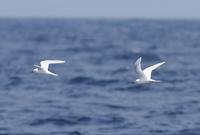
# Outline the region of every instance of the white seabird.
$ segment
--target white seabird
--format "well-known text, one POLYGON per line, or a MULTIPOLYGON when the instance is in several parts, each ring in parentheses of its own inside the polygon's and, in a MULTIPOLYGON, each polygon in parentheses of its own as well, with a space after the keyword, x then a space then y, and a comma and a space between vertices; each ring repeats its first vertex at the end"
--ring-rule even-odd
POLYGON ((34 69, 33 72, 40 74, 47 74, 55 76, 58 76, 58 74, 53 73, 49 71, 49 64, 58 64, 65 63, 65 61, 59 60, 45 60, 40 62, 40 67, 39 65, 35 65, 33 66, 38 67, 34 69))
POLYGON ((143 70, 141 68, 141 64, 142 58, 140 58, 142 57, 138 58, 134 65, 135 66, 135 70, 138 75, 139 78, 135 80, 135 82, 140 84, 152 82, 161 82, 158 80, 151 79, 151 74, 153 70, 159 67, 165 63, 166 62, 162 62, 151 66, 146 68, 143 70))

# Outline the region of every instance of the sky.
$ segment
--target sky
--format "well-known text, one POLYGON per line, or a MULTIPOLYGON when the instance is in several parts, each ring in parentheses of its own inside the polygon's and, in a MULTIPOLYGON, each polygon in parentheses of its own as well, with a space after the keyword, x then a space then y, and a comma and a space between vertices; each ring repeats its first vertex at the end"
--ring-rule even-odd
POLYGON ((166 19, 170 18, 174 19, 178 18, 183 19, 200 19, 200 0, 0 0, 0 17, 12 17, 16 18, 20 17, 27 18, 25 17, 32 18, 32 17, 39 18, 166 18, 166 19))

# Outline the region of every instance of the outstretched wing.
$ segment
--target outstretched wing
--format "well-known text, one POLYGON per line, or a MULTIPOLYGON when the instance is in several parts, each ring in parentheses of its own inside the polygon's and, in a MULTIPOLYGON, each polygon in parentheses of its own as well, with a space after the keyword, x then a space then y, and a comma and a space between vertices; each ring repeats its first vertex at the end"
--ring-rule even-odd
POLYGON ((151 79, 151 75, 152 71, 164 64, 166 62, 162 62, 151 66, 144 69, 143 72, 148 79, 151 79))
POLYGON ((45 60, 40 62, 42 68, 48 70, 49 66, 49 64, 58 64, 65 63, 65 61, 59 60, 45 60))
POLYGON ((141 64, 142 58, 140 58, 142 57, 138 58, 134 65, 136 73, 138 74, 139 78, 141 78, 145 77, 143 72, 141 68, 141 64))

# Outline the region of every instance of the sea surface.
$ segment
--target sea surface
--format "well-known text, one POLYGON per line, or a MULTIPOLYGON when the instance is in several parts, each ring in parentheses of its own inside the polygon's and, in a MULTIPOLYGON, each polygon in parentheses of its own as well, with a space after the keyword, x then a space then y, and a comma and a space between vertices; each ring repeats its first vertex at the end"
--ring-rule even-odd
POLYGON ((200 135, 200 21, 194 20, 156 20, 134 19, 125 20, 83 19, 0 19, 0 131, 0 135, 200 135), (134 62, 140 57, 142 57, 142 68, 164 61, 167 62, 152 73, 154 78, 163 82, 141 85, 136 85, 134 82, 137 76, 134 70, 134 62), (34 64, 39 64, 40 60, 53 59, 65 60, 66 64, 53 65, 49 66, 51 71, 59 74, 59 77, 36 74, 32 72, 34 64))

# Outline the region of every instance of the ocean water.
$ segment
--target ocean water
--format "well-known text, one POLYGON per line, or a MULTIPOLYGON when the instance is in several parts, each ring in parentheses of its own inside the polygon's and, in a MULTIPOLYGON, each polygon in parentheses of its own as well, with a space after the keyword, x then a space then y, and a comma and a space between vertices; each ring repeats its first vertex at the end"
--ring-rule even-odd
POLYGON ((0 85, 0 134, 3 135, 200 135, 200 25, 200 21, 180 20, 112 20, 62 19, 0 19, 0 74, 1 78, 0 85), (166 64, 163 65, 153 73, 153 78, 162 80, 162 82, 153 84, 139 85, 134 84, 134 80, 138 77, 132 68, 135 61, 140 55, 143 59, 142 64, 142 68, 166 60, 166 64), (50 66, 52 72, 59 73, 59 77, 34 74, 32 71, 34 65, 45 59, 55 59, 66 60, 66 64, 54 65, 50 66))

